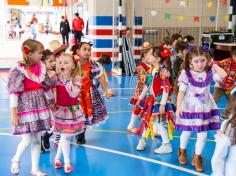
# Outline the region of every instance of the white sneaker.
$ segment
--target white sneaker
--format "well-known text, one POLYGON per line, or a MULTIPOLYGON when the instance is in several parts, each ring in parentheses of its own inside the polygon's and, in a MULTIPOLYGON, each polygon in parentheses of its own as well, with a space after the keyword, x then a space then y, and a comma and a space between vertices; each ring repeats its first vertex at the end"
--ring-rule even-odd
POLYGON ((158 148, 153 151, 158 154, 165 154, 173 152, 172 151, 172 147, 170 143, 165 143, 167 144, 163 144, 158 148))
POLYGON ((11 173, 14 175, 18 175, 20 171, 20 166, 19 162, 15 161, 12 161, 11 169, 11 173))
POLYGON ((139 142, 136 148, 137 150, 141 151, 145 149, 146 145, 145 139, 141 138, 139 141, 139 142))

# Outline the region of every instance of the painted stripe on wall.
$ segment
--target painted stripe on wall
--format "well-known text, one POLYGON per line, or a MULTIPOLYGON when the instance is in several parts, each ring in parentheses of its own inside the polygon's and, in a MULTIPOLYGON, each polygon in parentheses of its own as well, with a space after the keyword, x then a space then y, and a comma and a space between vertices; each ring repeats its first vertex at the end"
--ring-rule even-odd
POLYGON ((92 39, 93 43, 93 47, 96 48, 112 48, 112 39, 92 39))
POLYGON ((113 19, 112 21, 112 16, 93 16, 89 17, 89 25, 111 25, 112 27, 113 21, 112 23, 113 19))

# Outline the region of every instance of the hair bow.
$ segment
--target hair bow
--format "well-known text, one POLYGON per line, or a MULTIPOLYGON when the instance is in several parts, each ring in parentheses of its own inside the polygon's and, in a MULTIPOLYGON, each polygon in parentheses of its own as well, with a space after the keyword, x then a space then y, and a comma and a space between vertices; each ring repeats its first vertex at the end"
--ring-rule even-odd
POLYGON ((24 48, 22 49, 24 54, 29 54, 30 53, 30 49, 29 48, 25 46, 26 47, 22 47, 24 48))
POLYGON ((194 45, 188 45, 187 50, 188 52, 192 51, 192 50, 194 47, 194 45))
POLYGON ((205 44, 204 43, 201 47, 202 50, 206 52, 209 52, 210 50, 209 46, 205 44))
POLYGON ((161 57, 165 59, 170 57, 172 54, 172 52, 170 51, 171 50, 165 47, 163 48, 164 50, 160 52, 161 57))

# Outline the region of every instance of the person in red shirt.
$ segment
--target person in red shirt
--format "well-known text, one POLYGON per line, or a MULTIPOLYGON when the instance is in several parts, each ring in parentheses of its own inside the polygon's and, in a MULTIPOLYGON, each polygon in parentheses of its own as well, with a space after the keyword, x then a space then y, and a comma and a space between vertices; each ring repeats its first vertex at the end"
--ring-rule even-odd
POLYGON ((77 16, 73 19, 72 26, 74 32, 74 36, 76 41, 79 42, 81 41, 82 33, 82 31, 84 27, 84 22, 82 18, 80 16, 79 18, 79 13, 75 13, 75 16, 77 16))
POLYGON ((221 116, 222 120, 228 119, 232 108, 230 105, 231 98, 230 95, 231 90, 235 87, 236 73, 236 47, 232 47, 231 50, 231 55, 232 57, 221 61, 217 61, 216 64, 223 68, 227 74, 226 78, 223 80, 215 84, 215 89, 213 94, 216 102, 217 103, 222 96, 225 95, 228 102, 226 108, 223 112, 221 116))

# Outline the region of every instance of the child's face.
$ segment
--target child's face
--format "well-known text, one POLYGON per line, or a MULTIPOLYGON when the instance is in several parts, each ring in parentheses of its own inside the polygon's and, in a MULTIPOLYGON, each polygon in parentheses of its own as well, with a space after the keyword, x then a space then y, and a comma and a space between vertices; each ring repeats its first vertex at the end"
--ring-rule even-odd
POLYGON ((33 52, 30 52, 29 55, 29 59, 31 63, 31 64, 35 64, 39 63, 43 55, 42 52, 44 51, 41 49, 39 49, 33 52))
POLYGON ((47 70, 54 70, 56 66, 56 59, 54 55, 50 55, 47 57, 47 61, 46 59, 45 63, 47 70))
POLYGON ((149 58, 148 62, 152 65, 154 66, 155 64, 160 62, 161 58, 157 56, 154 56, 152 53, 149 57, 149 58))
POLYGON ((91 55, 91 46, 89 44, 85 43, 86 44, 82 44, 81 48, 78 50, 77 54, 79 55, 80 59, 89 59, 91 55))
POLYGON ((75 65, 73 60, 72 57, 68 56, 63 56, 59 58, 58 63, 59 71, 63 74, 68 74, 73 73, 71 72, 75 69, 75 65))
POLYGON ((146 54, 145 52, 144 58, 144 62, 150 63, 149 60, 151 56, 152 58, 153 49, 149 49, 147 52, 146 54))
POLYGON ((190 63, 192 64, 192 69, 197 72, 203 72, 205 69, 207 65, 208 60, 207 59, 205 56, 193 56, 193 57, 190 63))

